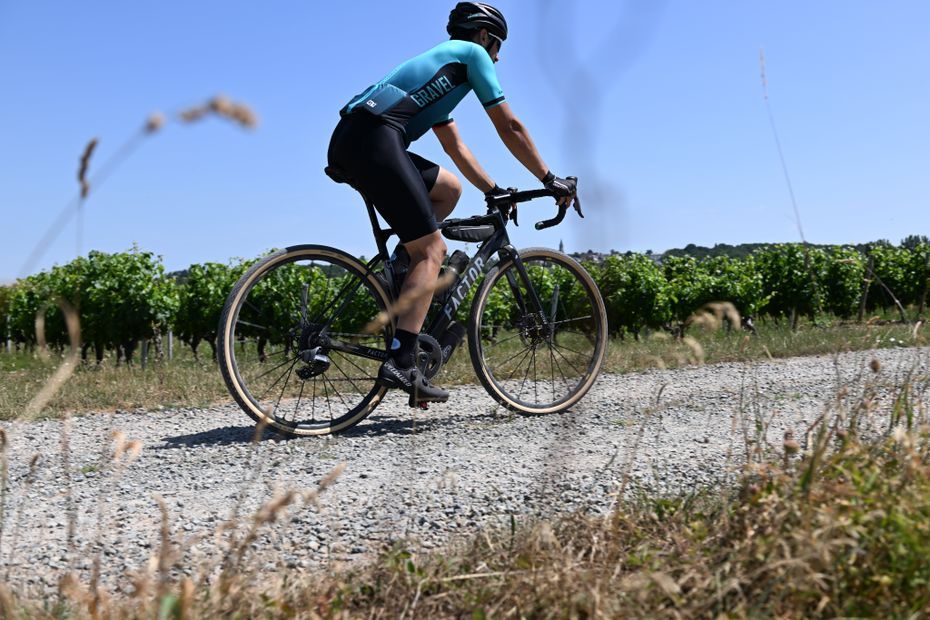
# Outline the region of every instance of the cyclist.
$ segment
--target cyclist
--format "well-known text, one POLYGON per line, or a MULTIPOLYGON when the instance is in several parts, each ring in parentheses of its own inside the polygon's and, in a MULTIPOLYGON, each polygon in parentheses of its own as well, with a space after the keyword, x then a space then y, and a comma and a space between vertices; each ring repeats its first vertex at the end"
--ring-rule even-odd
POLYGON ((358 189, 365 193, 397 235, 411 262, 400 295, 410 304, 398 309, 397 327, 388 360, 380 367, 378 381, 387 386, 401 389, 411 395, 411 402, 446 402, 449 392, 431 384, 416 368, 417 337, 428 311, 433 291, 447 247, 436 226, 452 212, 461 194, 462 187, 455 174, 405 149, 431 129, 462 175, 488 197, 505 193, 482 168, 463 141, 450 114, 469 91, 474 90, 505 145, 520 162, 558 197, 560 203, 568 203, 576 193, 575 181, 555 176, 542 160, 525 126, 517 119, 506 101, 494 68, 509 28, 500 10, 481 2, 459 2, 450 13, 447 29, 450 39, 403 63, 378 82, 350 100, 340 111, 341 119, 332 136, 328 153, 329 164, 344 171, 358 189))

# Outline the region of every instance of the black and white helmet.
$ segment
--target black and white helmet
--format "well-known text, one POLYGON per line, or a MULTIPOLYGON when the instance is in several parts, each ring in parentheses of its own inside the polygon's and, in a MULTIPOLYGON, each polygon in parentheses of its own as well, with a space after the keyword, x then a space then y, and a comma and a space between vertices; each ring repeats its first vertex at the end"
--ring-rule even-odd
POLYGON ((473 2, 459 2, 451 12, 446 30, 453 37, 457 31, 466 30, 474 30, 485 28, 493 35, 501 40, 506 40, 508 30, 506 21, 499 10, 485 3, 473 2))

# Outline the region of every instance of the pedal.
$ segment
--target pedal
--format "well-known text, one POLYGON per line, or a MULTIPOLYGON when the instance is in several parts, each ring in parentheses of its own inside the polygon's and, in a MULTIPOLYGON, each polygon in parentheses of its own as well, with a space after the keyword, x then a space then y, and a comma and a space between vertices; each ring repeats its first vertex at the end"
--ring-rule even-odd
POLYGON ((421 410, 429 410, 429 405, 427 401, 417 401, 412 393, 408 400, 408 406, 412 408, 417 408, 421 410))

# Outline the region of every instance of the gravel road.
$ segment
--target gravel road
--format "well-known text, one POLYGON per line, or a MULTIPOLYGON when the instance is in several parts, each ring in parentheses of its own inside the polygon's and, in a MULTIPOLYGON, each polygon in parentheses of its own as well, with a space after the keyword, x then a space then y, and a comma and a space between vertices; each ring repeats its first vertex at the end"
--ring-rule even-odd
POLYGON ((420 548, 433 548, 475 529, 577 510, 604 511, 615 501, 624 478, 630 487, 656 493, 687 491, 731 480, 759 423, 767 426, 766 437, 777 449, 789 427, 799 439, 818 415, 859 400, 867 384, 886 394, 912 372, 926 391, 930 349, 900 349, 602 376, 588 397, 572 413, 522 418, 497 407, 478 385, 454 388, 450 402, 415 414, 400 394, 390 395, 369 419, 342 436, 288 440, 270 437, 254 444, 251 421, 234 406, 86 415, 63 422, 2 423, 8 438, 9 483, 0 549, 0 570, 19 588, 48 590, 69 567, 87 580, 94 558, 100 554, 104 582, 117 589, 128 586, 127 573, 147 568, 159 548, 161 516, 155 497, 165 498, 172 537, 183 553, 182 570, 195 571, 227 547, 230 530, 217 529, 237 513, 249 518, 261 505, 286 489, 309 491, 340 463, 346 468, 316 502, 296 501, 260 534, 249 557, 258 570, 315 570, 367 558, 388 543, 402 539, 420 548), (113 460, 113 430, 142 443, 136 460, 113 460), (69 444, 67 474, 62 462, 62 439, 69 444), (877 375, 868 367, 874 358, 882 363, 877 375), (843 387, 848 394, 843 402, 836 397, 843 387))

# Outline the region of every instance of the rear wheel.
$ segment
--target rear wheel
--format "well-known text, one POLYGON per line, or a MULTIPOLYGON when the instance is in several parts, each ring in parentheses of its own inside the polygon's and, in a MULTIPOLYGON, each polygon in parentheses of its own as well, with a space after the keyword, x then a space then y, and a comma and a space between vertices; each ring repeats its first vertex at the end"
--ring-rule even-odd
POLYGON ((607 341, 607 320, 603 299, 592 278, 578 262, 564 254, 547 248, 531 248, 518 253, 526 270, 530 287, 521 276, 514 260, 504 260, 489 272, 476 295, 471 310, 468 334, 471 359, 478 378, 492 397, 507 408, 524 413, 553 413, 563 411, 577 403, 593 385, 605 356, 607 341), (534 303, 531 288, 535 291, 541 306, 534 303))
POLYGON ((381 285, 357 259, 337 249, 307 244, 275 252, 250 268, 236 284, 221 315, 218 354, 220 369, 231 395, 250 417, 287 435, 315 435, 332 433, 347 429, 365 418, 377 405, 387 390, 376 383, 378 368, 386 357, 394 326, 377 324, 388 305, 388 297, 381 285))

